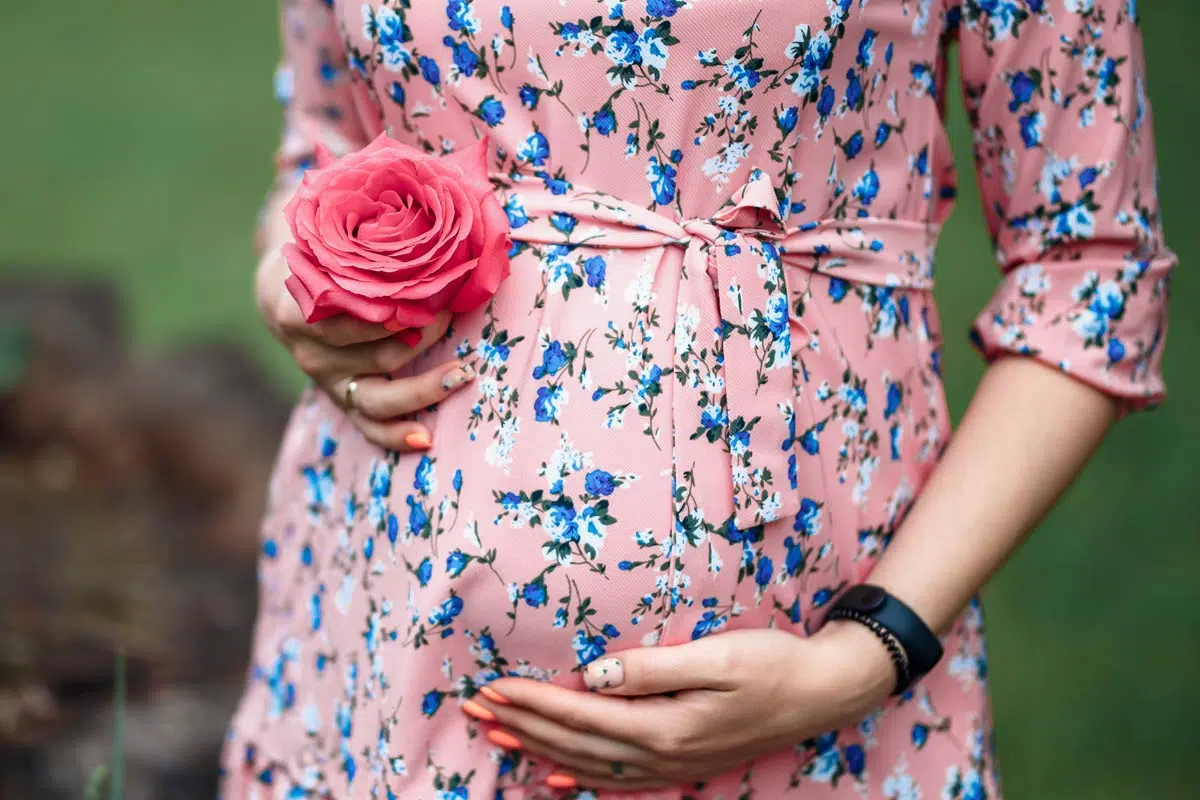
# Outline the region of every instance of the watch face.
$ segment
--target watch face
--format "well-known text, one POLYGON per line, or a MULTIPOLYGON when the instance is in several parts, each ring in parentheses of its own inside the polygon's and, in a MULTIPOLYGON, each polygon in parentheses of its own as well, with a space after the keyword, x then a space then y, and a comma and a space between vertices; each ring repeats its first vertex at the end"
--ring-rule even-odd
POLYGON ((845 601, 861 612, 868 613, 873 613, 883 606, 888 596, 885 590, 879 587, 870 585, 859 585, 848 590, 845 597, 845 601))

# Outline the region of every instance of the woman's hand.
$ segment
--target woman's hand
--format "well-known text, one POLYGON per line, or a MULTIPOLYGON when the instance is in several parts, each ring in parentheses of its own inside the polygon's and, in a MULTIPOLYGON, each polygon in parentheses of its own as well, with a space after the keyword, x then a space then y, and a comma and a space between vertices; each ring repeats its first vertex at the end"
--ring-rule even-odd
POLYGON ((561 766, 546 782, 554 788, 641 790, 693 783, 736 768, 752 759, 783 751, 811 737, 856 723, 885 701, 894 687, 895 671, 885 647, 863 625, 838 620, 808 639, 777 630, 747 630, 719 634, 678 646, 632 649, 590 664, 584 679, 597 692, 579 692, 527 679, 502 678, 483 688, 478 696, 462 706, 465 712, 489 724, 488 739, 504 748, 525 750, 561 766))
POLYGON ((449 326, 450 314, 441 315, 434 324, 421 330, 420 341, 410 346, 386 328, 342 316, 311 324, 306 323, 299 307, 284 284, 290 271, 277 249, 263 257, 256 278, 256 293, 259 309, 273 335, 285 346, 300 368, 344 410, 354 425, 373 443, 394 450, 424 450, 432 444, 430 433, 421 424, 398 418, 437 403, 476 377, 470 364, 454 361, 414 377, 391 379, 386 376, 398 370, 442 338, 449 326))

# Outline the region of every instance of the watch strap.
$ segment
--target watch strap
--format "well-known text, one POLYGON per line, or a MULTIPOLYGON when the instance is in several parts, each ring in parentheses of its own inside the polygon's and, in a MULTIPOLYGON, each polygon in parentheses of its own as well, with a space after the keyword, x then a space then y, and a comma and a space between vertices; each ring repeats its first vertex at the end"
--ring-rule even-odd
POLYGON ((893 695, 902 694, 936 665, 943 655, 943 648, 937 636, 921 618, 900 600, 882 588, 871 584, 858 584, 846 590, 828 614, 827 619, 849 619, 864 625, 874 633, 888 649, 897 673, 897 683, 893 695), (895 655, 898 647, 902 657, 895 655))

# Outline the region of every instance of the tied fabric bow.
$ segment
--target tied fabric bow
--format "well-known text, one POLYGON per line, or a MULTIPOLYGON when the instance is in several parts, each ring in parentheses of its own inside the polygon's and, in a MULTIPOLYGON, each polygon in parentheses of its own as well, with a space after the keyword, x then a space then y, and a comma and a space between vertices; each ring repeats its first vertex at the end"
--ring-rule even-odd
POLYGON ((680 225, 686 237, 675 240, 686 247, 685 264, 691 278, 700 262, 716 293, 720 312, 719 339, 722 343, 726 406, 725 435, 731 460, 734 525, 743 530, 795 514, 800 509, 795 451, 796 425, 794 404, 795 384, 792 369, 791 318, 781 252, 776 243, 786 234, 772 184, 760 173, 743 187, 734 203, 719 210, 709 219, 690 218, 680 225))
POLYGON ((792 328, 806 329, 792 313, 786 274, 789 269, 828 273, 878 287, 927 288, 936 231, 923 224, 886 219, 816 222, 793 228, 785 227, 773 185, 766 174, 756 169, 730 202, 709 217, 678 221, 610 195, 580 189, 557 195, 528 177, 509 190, 520 196, 528 221, 513 228, 511 239, 533 245, 584 244, 590 248, 641 249, 683 246, 682 268, 686 279, 679 296, 716 292, 718 317, 713 345, 724 374, 724 395, 700 414, 701 425, 689 432, 676 404, 675 436, 726 440, 730 458, 733 525, 743 530, 792 516, 800 510, 796 452, 798 437, 817 422, 810 412, 797 421, 797 389, 793 361, 792 328), (562 215, 570 215, 571 225, 561 225, 562 215), (884 240, 901 246, 884 248, 884 240))

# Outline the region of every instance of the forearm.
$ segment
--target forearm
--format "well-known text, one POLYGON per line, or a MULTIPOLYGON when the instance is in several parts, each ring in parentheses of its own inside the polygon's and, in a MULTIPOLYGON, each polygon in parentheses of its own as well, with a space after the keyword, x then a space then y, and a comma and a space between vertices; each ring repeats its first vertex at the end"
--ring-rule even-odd
POLYGON ((1095 389, 1029 359, 1011 357, 998 360, 988 369, 961 423, 929 481, 869 578, 902 600, 939 633, 945 632, 971 597, 995 573, 1078 474, 1115 419, 1115 402, 1095 389))

